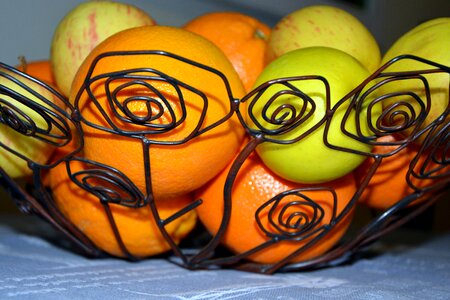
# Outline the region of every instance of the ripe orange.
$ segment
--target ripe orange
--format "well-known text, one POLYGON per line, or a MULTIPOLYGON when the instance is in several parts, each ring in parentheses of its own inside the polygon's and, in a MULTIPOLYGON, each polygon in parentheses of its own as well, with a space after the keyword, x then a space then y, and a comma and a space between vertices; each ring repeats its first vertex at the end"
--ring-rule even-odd
POLYGON ((265 55, 268 37, 271 31, 270 27, 253 17, 237 12, 215 12, 204 14, 193 19, 183 26, 190 31, 204 36, 218 46, 228 57, 237 71, 248 93, 252 87, 257 77, 265 65, 265 55))
MULTIPOLYGON (((414 189, 408 185, 407 178, 407 174, 411 163, 418 153, 418 146, 411 144, 391 156, 384 157, 358 201, 359 203, 375 209, 382 210, 387 209, 405 197, 414 192, 414 189)), ((367 175, 371 166, 372 166, 375 160, 368 158, 353 172, 357 182, 361 182, 367 175)), ((389 154, 399 147, 397 145, 375 145, 372 151, 373 153, 384 154, 389 154)), ((417 174, 426 162, 427 165, 426 169, 434 168, 438 165, 426 161, 426 155, 421 155, 413 168, 417 174)), ((434 182, 430 179, 418 179, 414 177, 410 177, 412 183, 417 187, 426 187, 434 182)), ((399 141, 399 138, 394 135, 386 135, 377 140, 381 143, 393 143, 399 141)), ((426 197, 421 197, 411 202, 411 205, 416 205, 427 199, 426 197)), ((446 170, 442 169, 441 174, 446 170)))
MULTIPOLYGON (((65 158, 70 155, 76 152, 81 152, 81 147, 79 134, 75 129, 70 133, 73 135, 71 141, 67 144, 61 147, 55 148, 49 159, 48 163, 53 165, 58 163, 65 158)), ((41 170, 41 174, 42 182, 44 186, 49 187, 50 185, 50 172, 51 168, 41 170)), ((71 123, 70 126, 74 126, 71 123)))
MULTIPOLYGON (((262 162, 256 154, 252 153, 242 166, 233 185, 231 216, 225 233, 221 242, 235 253, 243 253, 271 240, 258 225, 254 216, 259 216, 263 228, 272 234, 279 234, 281 230, 293 235, 304 232, 298 236, 304 236, 304 240, 297 241, 281 240, 272 245, 249 256, 250 260, 261 263, 274 263, 286 257, 306 244, 320 232, 313 233, 315 229, 330 223, 333 211, 333 197, 331 191, 324 189, 320 189, 313 191, 301 191, 303 196, 291 194, 283 198, 278 204, 274 200, 257 214, 257 210, 273 197, 282 192, 297 188, 310 188, 319 187, 319 185, 303 185, 287 181, 271 172, 262 162), (313 209, 313 205, 308 205, 308 197, 322 207, 323 215, 319 209, 313 209), (282 222, 292 224, 299 222, 295 228, 290 228, 283 226, 282 222), (270 221, 278 225, 280 229, 276 228, 270 221), (273 208, 273 216, 269 213, 273 208), (313 234, 307 238, 305 234, 313 234)), ((212 235, 216 233, 222 219, 224 205, 223 194, 225 182, 229 168, 199 190, 196 196, 204 201, 197 209, 200 220, 212 235)), ((345 232, 352 219, 353 209, 330 232, 310 248, 296 256, 292 261, 298 262, 319 256, 336 244, 345 232)), ((354 178, 350 175, 326 184, 335 190, 337 195, 336 211, 338 215, 350 201, 356 190, 354 178)))
POLYGON ((51 67, 50 60, 44 60, 26 61, 24 57, 18 58, 21 60, 20 64, 16 66, 17 69, 34 77, 55 87, 55 83, 51 67))
MULTIPOLYGON (((120 247, 115 237, 104 208, 97 197, 81 188, 70 179, 65 164, 60 164, 49 170, 50 185, 54 200, 61 212, 75 225, 98 247, 111 255, 122 257, 126 256, 120 247)), ((111 211, 124 244, 129 253, 137 257, 144 257, 158 254, 168 251, 170 247, 160 232, 151 213, 149 206, 138 208, 132 208, 110 203, 111 211)), ((182 239, 193 229, 197 219, 195 211, 191 211, 165 226, 167 231, 176 243, 182 239)), ((157 202, 158 211, 162 219, 169 217, 188 204, 192 197, 188 196, 182 196, 175 199, 167 199, 163 201, 157 202)), ((79 161, 71 161, 70 166, 72 173, 89 170, 87 165, 79 161)), ((96 179, 89 179, 88 183, 95 186, 103 185, 107 182, 96 179)), ((106 186, 116 191, 118 187, 106 186)))
MULTIPOLYGON (((138 83, 132 83, 131 79, 118 78, 106 84, 106 78, 99 79, 89 86, 96 100, 105 110, 103 115, 85 90, 80 94, 79 101, 82 116, 88 121, 107 129, 113 128, 106 120, 110 121, 121 130, 134 133, 149 140, 165 143, 172 143, 176 145, 150 145, 149 157, 151 165, 151 176, 153 192, 156 198, 165 198, 188 193, 200 187, 223 169, 236 153, 245 133, 236 116, 185 143, 180 142, 196 131, 201 115, 205 112, 205 118, 199 129, 204 129, 216 122, 224 119, 231 110, 231 102, 223 79, 216 74, 175 59, 157 54, 147 55, 110 56, 99 61, 91 77, 106 73, 141 68, 153 68, 184 83, 184 85, 158 75, 156 71, 133 71, 133 75, 151 75, 157 79, 143 79, 138 83), (117 91, 114 101, 108 102, 105 85, 112 91, 117 91), (161 131, 163 126, 171 126, 176 122, 182 122, 165 133, 161 131), (193 87, 204 94, 199 93, 186 87, 186 85, 193 87), (182 93, 185 107, 182 102, 178 93, 182 93), (129 121, 141 118, 135 123, 129 121), (149 129, 158 133, 148 133, 149 129), (207 104, 202 96, 207 97, 207 104), (141 130, 148 130, 143 135, 141 130), (173 116, 169 110, 173 108, 173 116)), ((75 78, 70 99, 73 104, 77 100, 77 94, 93 61, 99 54, 111 51, 144 50, 161 50, 177 54, 220 71, 226 76, 234 97, 241 98, 245 92, 238 75, 229 61, 219 48, 209 41, 200 36, 179 28, 155 25, 134 28, 122 31, 108 38, 93 50, 81 66, 75 78)), ((143 192, 146 187, 146 175, 144 171, 144 145, 140 138, 120 136, 88 126, 84 126, 85 136, 84 152, 86 157, 117 168, 127 175, 143 192)))

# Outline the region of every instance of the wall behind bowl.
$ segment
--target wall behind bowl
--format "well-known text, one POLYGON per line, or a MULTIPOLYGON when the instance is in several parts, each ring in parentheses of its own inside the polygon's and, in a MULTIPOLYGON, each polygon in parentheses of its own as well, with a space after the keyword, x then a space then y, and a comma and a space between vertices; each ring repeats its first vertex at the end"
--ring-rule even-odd
MULTIPOLYGON (((319 4, 326 4, 338 6, 347 10, 361 20, 372 32, 384 51, 402 34, 419 23, 425 20, 450 14, 450 0, 327 0, 323 1, 303 0, 248 0, 244 1, 238 0, 120 0, 123 2, 135 5, 148 12, 161 25, 181 26, 194 17, 207 12, 229 10, 237 10, 256 17, 270 26, 274 25, 285 15, 292 11, 308 5, 319 4)), ((0 61, 12 65, 16 64, 18 55, 24 55, 29 60, 46 59, 49 55, 50 43, 54 29, 65 14, 78 4, 85 1, 77 0, 13 0, 3 0, 0 6, 0 61)))

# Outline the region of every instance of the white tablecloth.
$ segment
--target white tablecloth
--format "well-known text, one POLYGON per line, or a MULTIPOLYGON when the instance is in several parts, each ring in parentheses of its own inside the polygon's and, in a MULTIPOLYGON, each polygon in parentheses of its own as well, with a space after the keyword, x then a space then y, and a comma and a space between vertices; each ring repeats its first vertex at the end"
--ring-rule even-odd
POLYGON ((432 236, 421 233, 398 234, 394 237, 375 244, 372 251, 355 262, 347 265, 307 272, 301 272, 270 275, 264 275, 232 270, 211 270, 189 271, 163 259, 151 259, 135 263, 112 258, 100 259, 90 259, 57 245, 54 240, 59 236, 48 225, 30 216, 17 216, 13 218, 0 217, 0 299, 174 299, 354 299, 450 299, 450 233, 436 236, 432 236))

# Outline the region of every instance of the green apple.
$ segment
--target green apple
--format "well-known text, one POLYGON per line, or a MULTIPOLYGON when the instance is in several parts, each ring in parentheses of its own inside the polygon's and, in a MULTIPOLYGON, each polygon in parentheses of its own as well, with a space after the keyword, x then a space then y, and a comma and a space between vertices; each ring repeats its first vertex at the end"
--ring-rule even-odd
MULTIPOLYGON (((386 63, 392 59, 403 54, 410 54, 450 67, 450 17, 443 17, 430 20, 420 24, 403 35, 391 46, 383 57, 382 64, 386 63)), ((427 117, 419 129, 426 127, 443 113, 449 107, 449 74, 446 72, 431 74, 423 74, 429 85, 431 100, 431 104, 427 117)), ((426 98, 424 85, 422 81, 418 79, 409 79, 407 80, 397 80, 391 83, 387 83, 380 88, 380 92, 385 94, 399 92, 414 92, 426 106, 426 98)), ((431 69, 436 67, 411 59, 403 59, 395 62, 386 69, 386 72, 416 71, 431 69)), ((410 103, 416 116, 420 113, 421 109, 420 102, 413 98, 407 96, 405 97, 392 97, 383 102, 386 109, 390 106, 400 101, 410 103)), ((413 129, 409 128, 403 132, 408 136, 413 129)), ((424 134, 415 141, 419 143, 423 140, 424 134)), ((398 122, 403 122, 399 117, 398 122)), ((404 105, 399 108, 405 108, 404 105)))
MULTIPOLYGON (((325 77, 330 87, 330 107, 336 110, 330 118, 327 111, 326 97, 327 93, 323 81, 317 79, 290 81, 294 89, 281 84, 272 84, 259 96, 250 99, 248 113, 252 113, 253 119, 246 116, 251 128, 265 132, 266 137, 277 141, 266 141, 258 145, 256 150, 263 161, 273 172, 286 179, 302 183, 317 183, 330 181, 348 174, 365 159, 365 155, 330 148, 323 141, 325 127, 329 124, 328 141, 333 145, 366 153, 370 152, 372 147, 344 134, 341 129, 345 112, 348 110, 350 100, 340 101, 351 91, 363 82, 370 74, 368 70, 352 56, 334 48, 322 47, 310 47, 291 51, 277 58, 264 69, 256 81, 255 87, 270 80, 286 77, 316 75, 325 77), (305 101, 306 97, 283 92, 283 91, 298 89, 311 98, 315 105, 315 109, 305 101), (274 134, 269 130, 278 130, 284 126, 293 126, 292 130, 274 134), (301 115, 302 110, 305 117, 303 122, 294 121, 297 125, 288 122, 301 115), (278 124, 274 120, 282 116, 284 117, 285 125, 278 124), (309 134, 295 142, 291 142, 309 130, 313 130, 309 134), (287 104, 292 107, 277 110, 287 104), (329 123, 320 123, 326 117, 329 123)), ((365 137, 372 135, 368 126, 367 112, 372 115, 372 126, 381 110, 380 105, 375 105, 368 111, 370 99, 374 99, 369 91, 366 98, 362 97, 362 112, 356 116, 352 109, 349 118, 344 122, 346 130, 356 135, 356 119, 359 118, 361 130, 365 137)))
POLYGON ((38 139, 34 134, 34 128, 51 131, 46 120, 38 111, 44 109, 52 109, 47 103, 13 81, 5 76, 9 76, 18 80, 47 100, 52 102, 57 103, 56 97, 47 89, 36 83, 30 80, 10 71, 6 71, 2 69, 0 75, 0 167, 12 178, 18 178, 30 176, 32 171, 28 166, 27 161, 9 151, 4 147, 7 147, 28 158, 32 161, 39 164, 45 164, 50 158, 51 154, 54 150, 54 146, 38 139), (18 96, 11 96, 9 92, 5 92, 7 89, 15 92, 18 96), (33 105, 39 105, 42 109, 33 108, 33 105), (19 99, 26 99, 22 103, 19 99))
POLYGON ((274 27, 268 40, 267 58, 269 62, 281 55, 289 51, 296 49, 313 46, 320 46, 336 48, 352 55, 357 59, 371 72, 375 71, 379 66, 381 55, 378 43, 368 28, 354 16, 346 11, 336 7, 325 5, 312 5, 297 10, 283 17, 274 27))
POLYGON ((155 22, 152 17, 142 10, 129 4, 102 0, 100 1, 90 1, 81 3, 68 12, 58 24, 54 33, 51 43, 50 60, 51 62, 56 84, 62 93, 67 96, 70 94, 70 90, 73 79, 80 65, 93 48, 108 37, 115 33, 129 28, 147 25, 153 25, 155 22))

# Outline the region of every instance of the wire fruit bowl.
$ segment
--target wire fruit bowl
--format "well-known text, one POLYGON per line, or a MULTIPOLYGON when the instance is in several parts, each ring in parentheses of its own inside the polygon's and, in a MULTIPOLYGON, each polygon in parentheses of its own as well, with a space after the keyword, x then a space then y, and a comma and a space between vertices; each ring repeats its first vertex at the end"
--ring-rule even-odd
MULTIPOLYGON (((196 130, 183 139, 169 142, 156 138, 159 133, 168 133, 183 122, 183 118, 165 126, 155 127, 152 117, 145 119, 128 114, 126 121, 143 129, 132 133, 119 127, 92 94, 90 100, 96 103, 107 125, 95 124, 84 118, 78 99, 73 104, 49 85, 5 64, 0 64, 0 76, 38 97, 47 105, 41 105, 4 85, 0 85, 0 125, 9 127, 26 139, 38 139, 60 149, 76 144, 75 148, 57 159, 45 164, 34 161, 18 150, 9 148, 6 142, 0 140, 0 147, 27 162, 32 172, 29 188, 25 188, 8 174, 0 165, 0 181, 22 213, 39 216, 51 224, 87 256, 98 257, 106 254, 98 247, 60 212, 54 201, 52 191, 45 185, 44 174, 50 169, 65 163, 71 180, 84 190, 97 198, 107 216, 118 245, 128 260, 140 260, 128 250, 118 229, 111 207, 116 205, 137 209, 149 207, 158 229, 165 238, 171 250, 168 259, 188 269, 231 268, 269 274, 276 272, 297 271, 333 265, 350 259, 381 237, 418 215, 436 202, 442 194, 448 191, 450 179, 450 139, 449 106, 428 125, 423 126, 433 100, 426 74, 450 74, 450 67, 410 55, 399 56, 382 66, 335 105, 331 107, 329 86, 326 78, 312 75, 276 79, 258 86, 241 99, 234 98, 226 77, 221 72, 183 57, 162 50, 106 52, 94 60, 79 94, 83 91, 90 93, 90 89, 99 77, 124 80, 129 84, 136 82, 164 81, 178 89, 187 88, 204 97, 206 113, 208 96, 183 82, 149 66, 142 66, 142 69, 124 70, 92 77, 96 63, 111 56, 160 55, 217 75, 222 81, 229 97, 229 112, 213 124, 203 125, 204 117, 199 118, 196 130), (161 218, 152 193, 151 179, 147 178, 145 191, 140 191, 123 172, 112 167, 83 157, 84 138, 83 125, 120 136, 142 140, 144 154, 154 145, 169 147, 185 143, 218 126, 233 116, 237 116, 249 139, 232 163, 224 188, 224 209, 218 232, 192 248, 174 242, 165 228, 172 222, 202 205, 202 199, 197 199, 167 218, 161 218), (321 125, 325 126, 323 141, 326 146, 335 150, 358 154, 374 161, 368 173, 360 182, 355 193, 343 210, 337 212, 335 208, 329 222, 323 222, 321 202, 304 195, 308 188, 285 191, 266 201, 262 206, 255 210, 254 221, 267 236, 269 241, 244 253, 235 254, 225 251, 221 242, 229 224, 232 204, 232 191, 236 176, 242 165, 261 143, 299 143, 321 125), (292 263, 293 259, 322 240, 350 214, 382 161, 420 139, 421 143, 416 156, 411 162, 405 179, 413 192, 390 207, 380 212, 364 225, 324 254, 305 261, 292 263), (319 80, 325 85, 327 112, 321 120, 308 131, 288 140, 277 138, 297 128, 311 116, 286 103, 275 109, 276 113, 267 119, 278 127, 274 129, 251 125, 243 112, 247 112, 251 120, 255 120, 254 104, 275 85, 282 86, 285 91, 312 105, 312 113, 315 109, 314 98, 297 89, 293 82, 303 80, 319 80), (360 129, 356 135, 347 130, 346 123, 350 121, 350 111, 357 116, 373 112, 370 108, 395 95, 381 94, 372 100, 367 111, 360 104, 368 88, 372 91, 389 82, 419 79, 423 84, 419 91, 406 91, 402 93, 420 104, 420 111, 414 110, 409 103, 398 102, 384 109, 380 116, 366 116, 374 125, 371 136, 365 136, 360 129), (340 129, 344 134, 360 143, 384 147, 395 146, 396 150, 384 154, 367 152, 335 145, 329 140, 329 125, 335 112, 344 102, 348 107, 340 129), (300 216, 302 205, 314 209, 312 219, 302 218, 294 212, 288 222, 269 214, 269 222, 281 230, 270 232, 264 226, 259 211, 278 204, 298 207, 300 216), (299 243, 297 250, 275 263, 267 264, 252 262, 248 257, 266 248, 286 241, 299 243), (426 66, 421 70, 410 70, 402 72, 389 72, 389 67, 403 60, 416 60, 426 66), (63 105, 54 104, 23 82, 32 81, 55 96, 63 105), (23 105, 46 120, 46 126, 42 129, 19 104, 23 105), (395 143, 380 143, 377 138, 401 133, 402 139, 395 143), (71 170, 72 162, 82 161, 90 166, 89 170, 77 172, 71 170), (287 203, 281 202, 284 197, 294 193, 303 201, 287 203), (88 184, 87 178, 96 178, 109 182, 106 186, 88 184), (415 183, 425 180, 432 183, 423 186, 415 183), (289 119, 282 112, 287 110, 291 112, 289 119)), ((124 106, 117 102, 113 91, 107 97, 112 110, 123 116, 124 106)), ((339 200, 333 189, 324 183, 314 188, 334 194, 334 207, 339 200)), ((150 174, 151 164, 147 154, 144 158, 145 174, 150 174)), ((183 105, 189 100, 180 93, 178 101, 183 105)))

